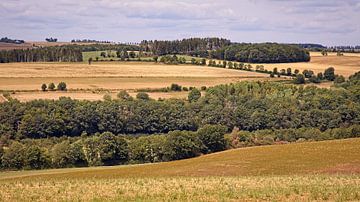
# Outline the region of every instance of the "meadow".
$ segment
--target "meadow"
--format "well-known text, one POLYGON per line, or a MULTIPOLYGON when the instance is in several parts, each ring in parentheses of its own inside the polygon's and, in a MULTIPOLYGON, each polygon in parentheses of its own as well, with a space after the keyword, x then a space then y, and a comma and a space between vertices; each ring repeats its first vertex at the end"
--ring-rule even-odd
POLYGON ((360 139, 346 139, 329 141, 301 143, 235 149, 203 156, 195 158, 164 163, 106 167, 58 169, 52 170, 5 172, 0 173, 0 201, 46 201, 50 200, 59 201, 188 201, 224 201, 235 200, 261 201, 270 200, 303 201, 314 200, 321 201, 328 200, 333 201, 360 200, 360 155, 358 151, 360 143, 360 139))

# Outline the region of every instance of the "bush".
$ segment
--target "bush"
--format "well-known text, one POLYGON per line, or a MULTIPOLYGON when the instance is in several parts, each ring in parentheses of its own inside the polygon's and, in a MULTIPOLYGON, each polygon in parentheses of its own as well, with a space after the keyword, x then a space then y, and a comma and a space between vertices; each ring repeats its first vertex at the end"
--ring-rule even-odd
POLYGON ((173 91, 181 91, 182 87, 180 85, 176 84, 171 84, 170 88, 172 92, 173 91))
POLYGON ((297 74, 295 78, 293 79, 293 83, 298 84, 304 84, 305 82, 305 78, 303 74, 297 74))
POLYGON ((144 92, 139 92, 136 96, 137 99, 142 100, 150 100, 150 98, 148 94, 144 92))
POLYGON ((183 87, 182 90, 185 91, 189 91, 188 87, 183 87))
POLYGON ((201 91, 204 91, 208 88, 206 86, 201 86, 201 91))

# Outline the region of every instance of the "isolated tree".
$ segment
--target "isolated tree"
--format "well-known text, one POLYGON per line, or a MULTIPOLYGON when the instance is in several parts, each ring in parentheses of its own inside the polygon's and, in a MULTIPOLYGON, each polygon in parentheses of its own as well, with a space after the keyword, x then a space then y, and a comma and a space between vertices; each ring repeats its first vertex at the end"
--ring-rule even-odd
POLYGON ((278 68, 275 67, 273 70, 274 75, 275 74, 278 74, 278 68))
POLYGON ((293 81, 295 84, 304 84, 305 82, 305 78, 303 74, 300 74, 296 75, 296 76, 293 81))
POLYGON ((137 99, 142 100, 150 100, 150 98, 148 94, 144 92, 139 92, 136 96, 137 99))
POLYGON ((286 72, 288 76, 291 76, 292 74, 292 69, 291 68, 287 68, 286 72))
POLYGON ((170 89, 172 91, 181 91, 182 87, 180 85, 176 84, 172 83, 174 84, 171 84, 170 89))
POLYGON ((60 82, 57 87, 58 90, 62 91, 66 91, 67 90, 67 86, 65 82, 60 82))
POLYGON ((100 56, 105 58, 106 56, 106 52, 102 52, 101 51, 100 56))
POLYGON ((94 59, 97 61, 99 61, 99 57, 98 56, 94 59))
POLYGON ((189 92, 188 97, 189 102, 196 102, 201 96, 201 92, 196 88, 194 88, 189 92))
POLYGON ((329 53, 325 50, 322 50, 321 53, 323 56, 327 56, 328 54, 329 53))
POLYGON ((42 84, 41 88, 43 90, 41 91, 46 91, 47 89, 47 85, 46 84, 42 84))
POLYGON ((93 60, 93 58, 91 56, 88 60, 88 63, 90 66, 93 60))
POLYGON ((335 69, 332 67, 330 67, 326 69, 324 73, 324 78, 330 81, 334 81, 335 77, 335 69))
POLYGON ((48 89, 52 91, 55 90, 56 87, 54 83, 50 83, 48 86, 48 89))

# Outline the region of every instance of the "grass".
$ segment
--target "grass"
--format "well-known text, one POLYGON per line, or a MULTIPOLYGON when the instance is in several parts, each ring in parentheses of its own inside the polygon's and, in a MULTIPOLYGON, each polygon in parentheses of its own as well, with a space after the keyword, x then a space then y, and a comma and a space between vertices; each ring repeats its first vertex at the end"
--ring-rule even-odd
POLYGON ((350 200, 355 201, 360 200, 360 155, 358 151, 360 147, 360 139, 347 139, 330 141, 267 146, 238 149, 207 155, 196 158, 165 163, 107 167, 60 169, 36 171, 4 172, 0 174, 0 200, 7 201, 28 201, 32 200, 41 201, 55 200, 60 201, 215 201, 244 200, 253 201, 272 200, 276 201, 283 200, 307 201, 312 200, 323 201, 321 200, 341 201, 350 200))

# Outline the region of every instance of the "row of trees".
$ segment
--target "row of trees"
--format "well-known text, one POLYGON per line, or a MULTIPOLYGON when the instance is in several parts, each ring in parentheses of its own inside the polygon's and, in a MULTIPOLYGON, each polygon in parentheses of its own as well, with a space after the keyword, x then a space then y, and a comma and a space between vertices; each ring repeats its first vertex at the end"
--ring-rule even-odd
POLYGON ((117 136, 109 132, 88 136, 84 134, 79 138, 68 138, 36 140, 27 139, 20 141, 10 141, 5 145, 1 145, 0 154, 0 167, 7 169, 38 169, 54 167, 55 168, 85 166, 114 165, 129 163, 141 163, 167 161, 189 158, 204 154, 225 150, 227 146, 224 135, 227 131, 226 127, 219 125, 207 125, 195 132, 185 131, 173 131, 163 135, 142 136, 135 138, 121 136, 117 136))
POLYGON ((60 82, 57 86, 57 88, 54 83, 49 83, 51 84, 47 85, 45 83, 41 85, 42 92, 43 91, 48 91, 46 90, 54 91, 56 89, 60 91, 66 91, 67 89, 67 84, 64 82, 60 82))
POLYGON ((129 96, 122 98, 104 101, 83 101, 64 98, 55 101, 51 100, 39 100, 23 103, 13 100, 0 104, 0 134, 11 139, 20 138, 34 138, 57 137, 66 135, 71 136, 79 136, 83 132, 90 134, 109 132, 116 134, 143 134, 164 133, 175 130, 186 130, 193 131, 207 124, 221 124, 230 129, 237 127, 243 130, 251 131, 265 129, 295 128, 308 127, 317 128, 323 130, 357 124, 360 120, 360 95, 358 77, 352 76, 337 89, 322 89, 310 86, 306 87, 286 85, 280 83, 266 82, 243 82, 226 85, 221 85, 207 89, 206 94, 203 96, 193 88, 189 95, 189 101, 174 99, 156 101, 142 95, 138 99, 134 99, 129 96))
POLYGON ((52 47, 48 47, 32 49, 24 49, 10 50, 6 50, 0 51, 0 63, 17 62, 79 62, 83 60, 82 55, 82 50, 76 46, 56 46, 52 47))

